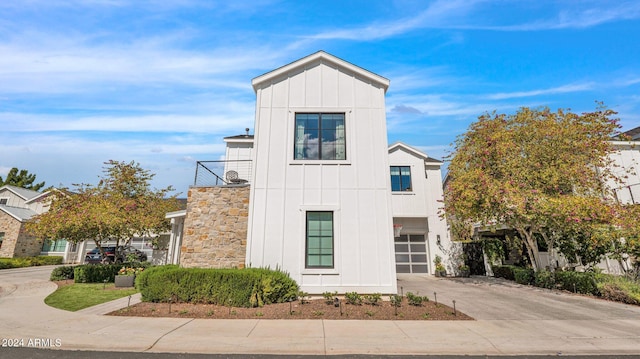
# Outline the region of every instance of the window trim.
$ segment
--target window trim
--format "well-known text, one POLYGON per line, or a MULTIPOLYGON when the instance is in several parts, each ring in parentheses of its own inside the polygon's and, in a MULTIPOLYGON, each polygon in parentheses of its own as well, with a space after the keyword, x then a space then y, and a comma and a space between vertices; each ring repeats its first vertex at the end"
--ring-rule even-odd
MULTIPOLYGON (((305 211, 305 269, 334 269, 335 265, 335 236, 334 211, 305 211), (331 216, 331 265, 324 265, 320 264, 315 266, 309 264, 309 242, 310 238, 309 233, 309 226, 310 222, 309 217, 310 214, 325 214, 330 212, 331 216)), ((326 254, 322 252, 322 246, 321 244, 319 249, 320 253, 316 255, 321 257, 326 254)))
POLYGON ((8 205, 8 200, 9 202, 10 197, 0 197, 0 202, 3 200, 6 202, 4 203, 0 203, 0 206, 1 205, 8 205))
POLYGON ((412 166, 410 165, 390 165, 389 169, 390 171, 390 182, 391 192, 396 193, 412 193, 414 192, 412 170, 412 166), (400 179, 400 188, 402 188, 402 174, 401 169, 405 167, 409 169, 409 188, 405 190, 394 190, 393 187, 393 174, 391 174, 392 170, 393 167, 397 167, 400 171, 398 176, 400 179))
POLYGON ((354 152, 353 142, 354 144, 354 125, 352 120, 353 109, 342 107, 329 107, 325 108, 311 107, 307 108, 301 107, 289 108, 289 114, 287 117, 287 156, 289 165, 313 165, 332 164, 351 165, 354 152), (345 160, 325 160, 295 159, 295 115, 298 113, 324 113, 328 114, 337 113, 344 114, 345 128, 345 160))
POLYGON ((341 262, 340 258, 341 248, 341 218, 339 205, 303 205, 299 207, 300 215, 299 219, 301 224, 299 234, 300 242, 300 255, 299 266, 301 275, 339 275, 341 270, 341 262), (333 268, 323 267, 317 268, 319 267, 306 268, 306 212, 333 212, 333 268))

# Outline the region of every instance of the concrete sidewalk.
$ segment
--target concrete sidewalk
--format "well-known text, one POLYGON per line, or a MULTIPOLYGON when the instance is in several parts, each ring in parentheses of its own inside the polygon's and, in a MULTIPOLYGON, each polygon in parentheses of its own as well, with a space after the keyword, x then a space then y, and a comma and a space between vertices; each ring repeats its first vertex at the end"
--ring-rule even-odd
POLYGON ((432 298, 435 291, 439 301, 449 305, 455 298, 458 309, 478 319, 474 321, 412 321, 300 320, 237 320, 121 317, 98 315, 127 305, 127 298, 75 313, 49 308, 42 300, 55 289, 55 284, 47 282, 51 267, 26 270, 0 270, 0 339, 15 339, 24 346, 71 350, 96 350, 150 352, 242 354, 309 354, 322 355, 345 354, 460 354, 491 355, 515 354, 530 355, 585 354, 640 354, 640 308, 606 301, 514 285, 506 282, 482 278, 463 280, 438 279, 430 277, 400 276, 398 283, 404 292, 413 291, 432 298))

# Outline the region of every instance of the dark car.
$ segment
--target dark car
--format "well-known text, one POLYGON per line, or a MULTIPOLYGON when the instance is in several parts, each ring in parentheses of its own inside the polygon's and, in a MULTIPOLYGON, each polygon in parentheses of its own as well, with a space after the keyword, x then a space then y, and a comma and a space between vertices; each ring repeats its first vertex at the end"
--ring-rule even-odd
POLYGON ((99 248, 97 247, 86 253, 85 259, 85 263, 91 264, 104 263, 120 263, 133 260, 143 261, 147 261, 147 255, 143 252, 130 246, 120 246, 116 248, 115 246, 102 247, 105 254, 104 259, 99 248))

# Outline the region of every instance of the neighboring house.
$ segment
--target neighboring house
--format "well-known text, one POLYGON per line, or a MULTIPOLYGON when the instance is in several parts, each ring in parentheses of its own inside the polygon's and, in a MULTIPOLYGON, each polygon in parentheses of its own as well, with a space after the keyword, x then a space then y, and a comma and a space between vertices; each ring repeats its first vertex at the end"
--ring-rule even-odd
POLYGON ((621 183, 615 183, 611 181, 607 184, 613 189, 616 200, 622 204, 640 204, 640 127, 637 127, 624 133, 627 138, 623 139, 617 138, 611 142, 618 151, 609 156, 613 161, 615 166, 614 170, 621 183))
MULTIPOLYGON (((55 189, 42 193, 10 185, 0 186, 0 257, 25 257, 42 255, 61 256, 64 263, 82 263, 85 258, 85 253, 96 246, 91 240, 75 243, 69 243, 64 238, 53 241, 39 239, 27 233, 25 229, 25 223, 35 216, 49 210, 49 197, 55 189)), ((156 242, 160 244, 160 248, 152 248, 152 239, 134 237, 129 245, 146 252, 150 261, 160 264, 168 261, 167 248, 169 240, 169 234, 161 234, 156 242)), ((113 245, 116 243, 107 241, 103 245, 113 245)))
POLYGON ((252 82, 257 97, 255 135, 226 136, 227 152, 223 178, 225 185, 214 188, 193 187, 189 190, 187 210, 169 213, 173 227, 169 250, 170 262, 193 267, 270 267, 285 270, 300 284, 302 290, 314 294, 329 291, 371 293, 396 293, 396 273, 434 273, 432 265, 435 255, 446 256, 451 246, 445 221, 438 217, 438 201, 442 199, 440 162, 404 144, 387 147, 385 96, 389 80, 321 51, 255 78, 252 82))
POLYGON ((0 186, 0 257, 24 257, 40 255, 44 242, 26 233, 24 224, 35 215, 45 212, 48 208, 48 202, 44 200, 49 196, 50 192, 41 193, 27 189, 10 185, 0 186))
MULTIPOLYGON (((609 155, 613 172, 617 178, 617 182, 611 179, 607 181, 607 186, 612 192, 612 199, 623 205, 640 205, 640 126, 623 133, 623 137, 612 138, 611 143, 617 150, 609 155)), ((542 267, 554 268, 574 265, 559 253, 550 253, 545 249, 540 251, 540 258, 542 267)), ((504 240, 506 236, 517 236, 517 234, 508 227, 503 227, 493 231, 485 230, 478 226, 476 235, 487 238, 495 238, 504 240)), ((607 273, 618 274, 624 273, 618 261, 605 256, 596 266, 607 273)), ((505 264, 512 264, 521 260, 521 253, 515 249, 512 253, 506 253, 505 264)), ((486 270, 490 272, 488 263, 486 270)), ((624 263, 625 267, 630 263, 624 263)))

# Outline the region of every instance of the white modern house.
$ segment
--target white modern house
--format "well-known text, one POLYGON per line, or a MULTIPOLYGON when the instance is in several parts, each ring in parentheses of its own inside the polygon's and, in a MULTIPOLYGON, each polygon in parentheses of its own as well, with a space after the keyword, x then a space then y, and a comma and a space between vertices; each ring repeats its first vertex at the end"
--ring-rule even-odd
POLYGON ((227 146, 224 173, 216 176, 223 179, 228 190, 246 191, 247 198, 219 191, 214 195, 197 186, 190 188, 187 210, 168 214, 173 226, 169 257, 185 266, 220 266, 218 259, 241 266, 280 268, 288 272, 304 291, 315 294, 327 291, 370 293, 396 293, 396 273, 434 273, 432 264, 436 254, 444 258, 451 244, 445 221, 437 216, 442 194, 440 162, 415 149, 400 143, 387 147, 385 96, 390 80, 321 51, 255 78, 252 82, 256 95, 255 133, 224 138, 227 146), (237 228, 246 224, 246 238, 228 230, 232 227, 237 228), (234 263, 232 252, 243 253, 234 263), (228 207, 214 196, 228 200, 228 207), (249 159, 251 167, 244 166, 249 159), (237 205, 246 201, 246 207, 237 205), (217 224, 207 227, 206 222, 217 224))

